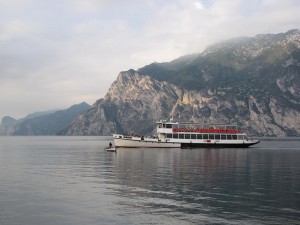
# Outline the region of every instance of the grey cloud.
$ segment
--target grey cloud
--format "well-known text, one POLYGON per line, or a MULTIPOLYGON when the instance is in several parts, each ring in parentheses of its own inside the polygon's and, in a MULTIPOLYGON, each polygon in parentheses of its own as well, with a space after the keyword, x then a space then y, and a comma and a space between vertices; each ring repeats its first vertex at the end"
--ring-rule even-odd
POLYGON ((84 100, 91 104, 99 98, 103 97, 111 84, 115 79, 120 71, 132 68, 136 69, 152 62, 168 61, 185 54, 200 52, 207 46, 217 41, 238 36, 252 36, 258 33, 272 33, 283 32, 293 28, 299 28, 300 22, 300 2, 292 0, 283 1, 267 0, 258 1, 236 0, 232 1, 222 0, 202 1, 198 0, 154 1, 140 1, 134 0, 126 1, 64 0, 59 3, 34 0, 27 1, 13 0, 10 4, 0 1, 0 12, 3 16, 0 25, 0 118, 4 115, 24 115, 38 110, 66 107, 84 100), (37 13, 28 13, 28 9, 34 9, 37 13))

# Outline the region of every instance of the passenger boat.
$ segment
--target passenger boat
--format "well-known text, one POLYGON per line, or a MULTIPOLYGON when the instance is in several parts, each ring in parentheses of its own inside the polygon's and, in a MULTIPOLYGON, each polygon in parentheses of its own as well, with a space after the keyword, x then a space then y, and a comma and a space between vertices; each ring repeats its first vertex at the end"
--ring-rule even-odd
POLYGON ((158 122, 157 123, 157 137, 149 137, 137 135, 133 135, 113 134, 114 141, 116 147, 123 147, 132 148, 136 147, 163 148, 194 148, 209 147, 213 148, 218 147, 228 147, 232 148, 236 147, 241 148, 250 146, 259 143, 260 141, 256 139, 252 139, 245 133, 247 132, 241 130, 235 125, 208 124, 184 123, 163 120, 158 122))

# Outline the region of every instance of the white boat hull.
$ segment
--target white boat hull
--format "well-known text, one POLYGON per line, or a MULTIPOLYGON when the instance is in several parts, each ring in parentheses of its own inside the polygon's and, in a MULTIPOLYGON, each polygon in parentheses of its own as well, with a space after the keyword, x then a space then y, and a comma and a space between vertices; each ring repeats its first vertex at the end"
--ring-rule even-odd
POLYGON ((115 145, 116 147, 131 148, 180 148, 181 146, 181 144, 179 143, 163 142, 156 140, 158 139, 150 140, 148 139, 144 140, 132 139, 120 138, 116 138, 114 139, 115 145))
POLYGON ((106 151, 112 152, 116 152, 116 148, 114 147, 108 147, 107 149, 106 147, 106 151))
POLYGON ((152 138, 145 138, 145 139, 138 137, 124 137, 123 135, 115 134, 113 135, 116 148, 117 147, 130 148, 204 148, 202 147, 209 148, 220 148, 218 147, 227 148, 242 148, 247 147, 256 144, 260 142, 257 140, 182 140, 170 139, 160 140, 152 138))

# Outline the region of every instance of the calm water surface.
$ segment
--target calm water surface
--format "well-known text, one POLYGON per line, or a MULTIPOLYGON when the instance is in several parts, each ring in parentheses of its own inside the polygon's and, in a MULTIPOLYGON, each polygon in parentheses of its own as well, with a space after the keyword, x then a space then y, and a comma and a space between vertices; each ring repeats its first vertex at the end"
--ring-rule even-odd
POLYGON ((265 139, 260 144, 247 149, 119 149, 117 153, 107 152, 103 150, 111 140, 105 137, 0 137, 0 225, 51 225, 130 224, 267 224, 300 224, 300 139, 265 139))

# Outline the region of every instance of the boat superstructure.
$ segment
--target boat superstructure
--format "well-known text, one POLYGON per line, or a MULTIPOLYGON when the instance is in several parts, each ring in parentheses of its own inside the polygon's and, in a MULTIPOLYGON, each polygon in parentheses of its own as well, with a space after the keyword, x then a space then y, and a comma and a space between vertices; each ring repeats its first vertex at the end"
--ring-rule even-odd
POLYGON ((188 122, 177 122, 162 120, 157 123, 157 137, 147 137, 139 135, 129 135, 113 134, 114 141, 116 147, 144 147, 173 148, 181 148, 204 147, 247 147, 259 143, 259 140, 249 138, 247 134, 235 125, 209 124, 200 124, 188 122))

